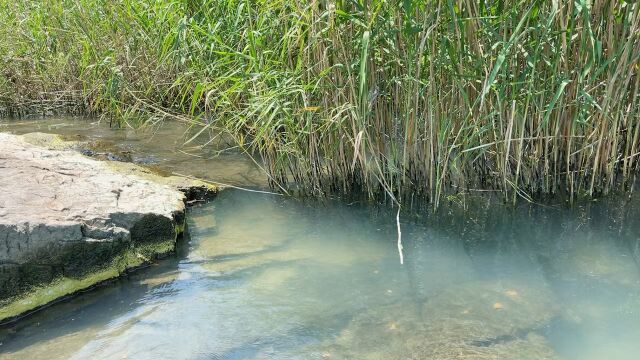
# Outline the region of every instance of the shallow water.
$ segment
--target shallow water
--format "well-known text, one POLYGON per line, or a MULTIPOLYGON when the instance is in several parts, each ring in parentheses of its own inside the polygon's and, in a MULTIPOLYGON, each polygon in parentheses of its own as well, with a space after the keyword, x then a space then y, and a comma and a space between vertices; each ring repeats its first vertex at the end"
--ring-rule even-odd
POLYGON ((237 186, 265 187, 267 179, 263 171, 247 156, 238 152, 230 141, 226 141, 222 136, 214 136, 215 141, 211 141, 211 133, 205 132, 188 143, 200 128, 191 128, 185 124, 173 121, 165 121, 155 125, 136 130, 128 127, 122 128, 111 127, 106 120, 100 121, 94 118, 58 117, 49 117, 45 118, 20 120, 0 118, 0 132, 8 132, 18 134, 37 132, 51 133, 61 135, 64 139, 86 141, 93 145, 93 149, 116 159, 124 159, 146 166, 158 167, 168 173, 179 173, 237 186))
POLYGON ((176 257, 161 262, 112 285, 52 307, 0 332, 0 359, 12 359, 414 359, 637 359, 640 348, 640 275, 637 259, 638 217, 637 205, 591 204, 571 210, 536 206, 505 207, 499 204, 477 203, 466 212, 446 208, 438 214, 405 219, 402 224, 406 264, 399 265, 394 214, 373 207, 334 201, 303 201, 231 190, 222 192, 214 202, 191 209, 189 220, 191 238, 183 243, 176 257))

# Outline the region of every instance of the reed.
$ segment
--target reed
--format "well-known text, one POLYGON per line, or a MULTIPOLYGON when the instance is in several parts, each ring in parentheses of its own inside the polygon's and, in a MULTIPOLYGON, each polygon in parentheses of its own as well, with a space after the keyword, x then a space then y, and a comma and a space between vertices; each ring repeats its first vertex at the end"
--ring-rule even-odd
POLYGON ((563 193, 572 197, 598 195, 629 186, 637 173, 640 142, 640 5, 633 1, 591 0, 478 1, 460 0, 183 0, 179 1, 103 0, 54 0, 48 1, 0 0, 0 101, 6 109, 20 109, 20 104, 55 99, 57 94, 75 98, 87 111, 106 114, 124 123, 182 114, 204 131, 214 127, 228 132, 246 152, 259 153, 274 182, 314 193, 363 191, 372 196, 382 195, 398 200, 424 196, 436 203, 447 194, 478 189, 499 189, 507 200, 563 193))

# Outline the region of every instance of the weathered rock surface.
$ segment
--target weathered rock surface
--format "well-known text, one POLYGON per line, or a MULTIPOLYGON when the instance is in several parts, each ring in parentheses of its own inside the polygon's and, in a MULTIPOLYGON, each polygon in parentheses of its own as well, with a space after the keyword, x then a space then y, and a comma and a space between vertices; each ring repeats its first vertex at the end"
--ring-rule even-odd
POLYGON ((212 187, 186 179, 174 177, 163 178, 135 165, 93 160, 73 151, 57 137, 43 134, 20 136, 0 133, 0 320, 15 316, 66 295, 119 275, 130 268, 138 266, 161 254, 173 251, 176 239, 184 227, 185 194, 216 192, 212 187))

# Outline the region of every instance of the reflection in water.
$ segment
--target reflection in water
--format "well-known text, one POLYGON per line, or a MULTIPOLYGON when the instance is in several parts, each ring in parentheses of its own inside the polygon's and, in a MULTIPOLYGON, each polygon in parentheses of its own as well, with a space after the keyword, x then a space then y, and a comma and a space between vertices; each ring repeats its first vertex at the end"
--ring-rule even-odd
POLYGON ((336 202, 307 202, 226 190, 213 203, 192 209, 189 217, 191 238, 175 259, 168 260, 110 286, 48 309, 0 333, 1 359, 161 359, 604 359, 635 359, 640 351, 640 276, 637 260, 638 207, 632 204, 596 203, 570 210, 537 206, 508 207, 479 201, 466 212, 446 207, 436 215, 408 220, 403 224, 406 264, 401 266, 396 255, 394 215, 375 208, 336 202))

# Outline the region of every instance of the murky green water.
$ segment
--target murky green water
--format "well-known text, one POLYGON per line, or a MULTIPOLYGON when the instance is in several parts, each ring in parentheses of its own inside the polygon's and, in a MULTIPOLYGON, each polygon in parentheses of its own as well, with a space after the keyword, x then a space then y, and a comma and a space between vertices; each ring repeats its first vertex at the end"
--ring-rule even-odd
POLYGON ((12 359, 374 359, 637 359, 640 350, 640 271, 634 253, 638 236, 637 207, 598 203, 572 210, 536 206, 508 209, 499 205, 479 205, 462 216, 454 211, 403 221, 406 263, 401 267, 395 247, 396 233, 393 214, 360 205, 340 202, 303 202, 280 197, 225 190, 213 203, 192 209, 190 216, 191 239, 183 245, 178 255, 115 284, 55 306, 1 332, 0 358, 12 359))
MULTIPOLYGON (((189 219, 191 238, 183 243, 177 255, 110 285, 54 306, 0 331, 0 359, 451 359, 638 359, 640 349, 640 199, 609 199, 568 209, 560 206, 521 205, 515 208, 480 200, 470 203, 468 211, 445 205, 435 216, 425 210, 403 215, 402 227, 406 263, 400 266, 397 252, 395 213, 363 204, 338 201, 301 201, 288 198, 230 190, 222 192, 214 202, 191 209, 189 219)), ((179 143, 154 142, 148 133, 116 131, 97 125, 92 131, 68 121, 58 133, 110 139, 137 156, 155 156, 161 166, 187 173, 248 185, 261 184, 261 175, 245 157, 229 152, 226 159, 212 156, 206 148, 186 148, 179 143)), ((13 122, 11 131, 56 131, 49 120, 21 128, 13 122)), ((165 136, 185 130, 169 124, 165 136)))
POLYGON ((49 118, 18 120, 0 119, 0 132, 9 132, 17 134, 40 132, 58 134, 67 139, 85 141, 89 142, 94 150, 109 159, 130 161, 147 166, 157 166, 169 173, 174 172, 238 186, 266 186, 266 176, 249 157, 237 151, 232 142, 226 140, 221 136, 215 136, 213 141, 207 131, 186 144, 185 143, 198 133, 199 128, 191 128, 185 124, 166 120, 157 126, 152 126, 139 130, 128 128, 110 128, 108 121, 91 118, 55 117, 49 118))

